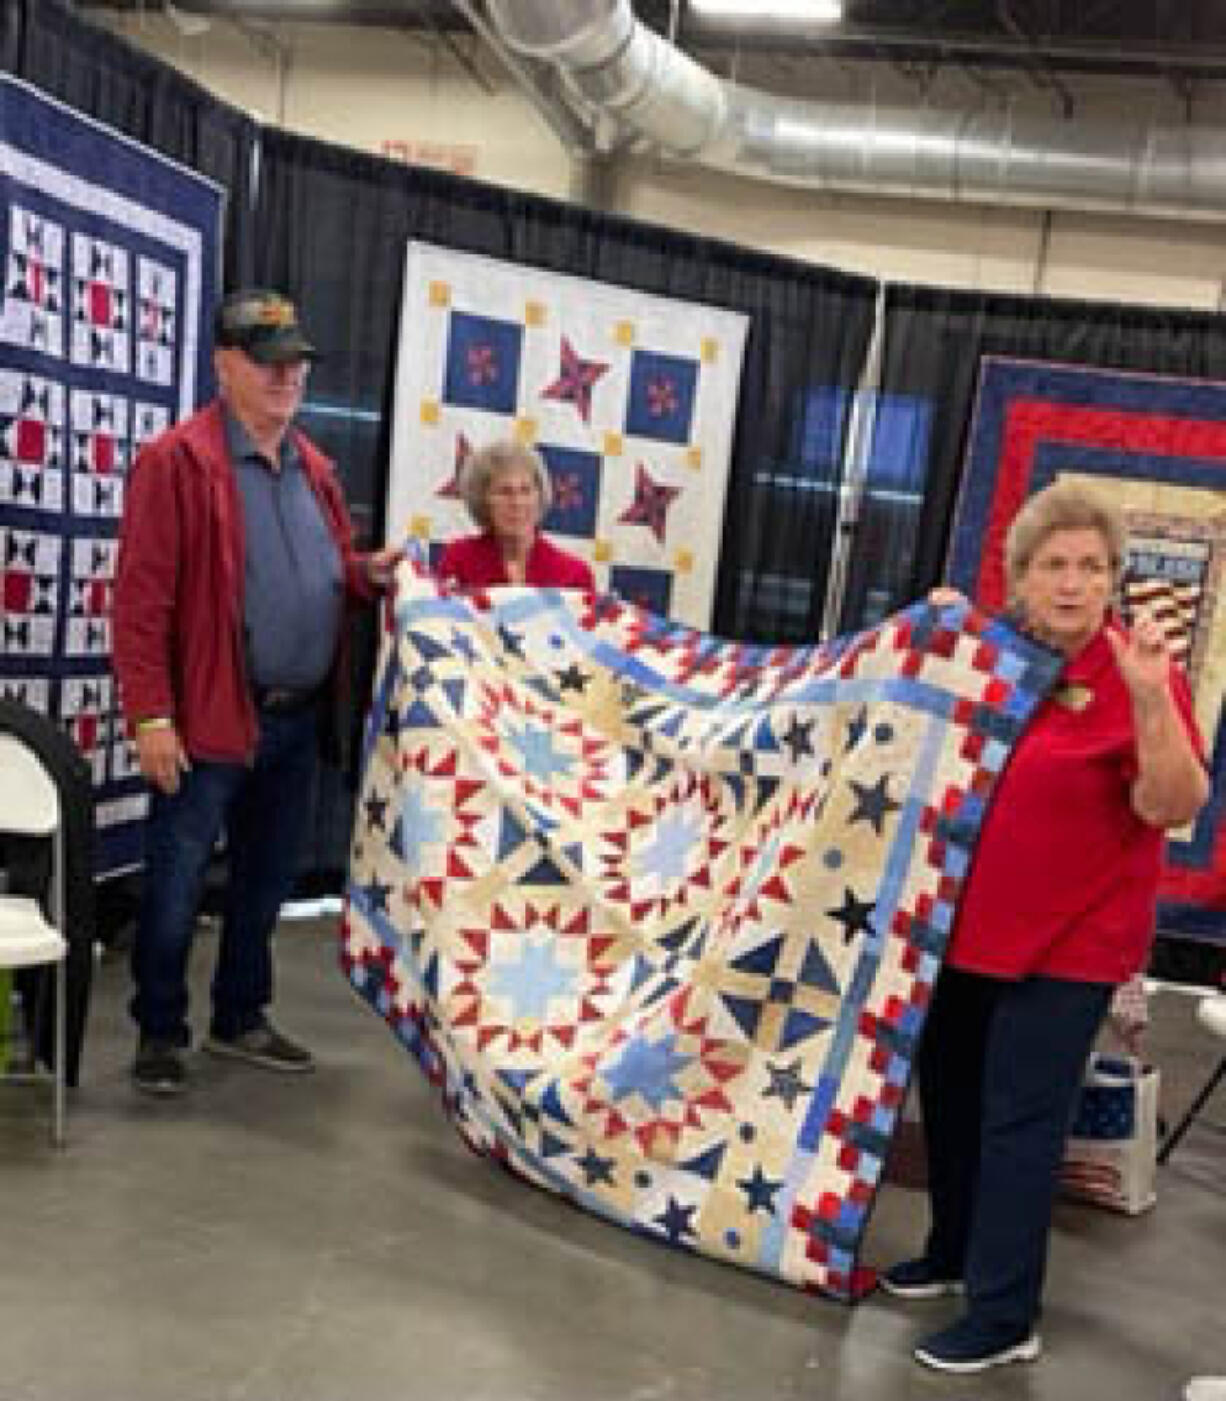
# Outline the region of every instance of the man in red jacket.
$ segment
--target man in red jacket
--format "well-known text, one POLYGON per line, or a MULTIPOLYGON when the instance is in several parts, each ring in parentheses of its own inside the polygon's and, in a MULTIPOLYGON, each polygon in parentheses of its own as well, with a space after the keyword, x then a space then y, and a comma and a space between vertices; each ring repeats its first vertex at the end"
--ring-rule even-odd
POLYGON ((214 359, 219 397, 144 447, 129 476, 115 583, 113 660, 126 719, 152 793, 142 905, 132 959, 135 991, 131 1009, 141 1033, 132 1072, 136 1087, 155 1094, 177 1094, 187 1085, 181 1052, 188 1044, 186 968, 205 868, 224 828, 230 878, 212 990, 212 1015, 205 1050, 282 1071, 310 1071, 311 1053, 276 1030, 265 1015, 272 996, 271 938, 280 907, 292 888, 315 780, 320 711, 335 671, 346 598, 372 598, 387 583, 399 552, 355 553, 346 507, 329 462, 293 424, 315 349, 303 334, 293 303, 274 292, 251 288, 226 297, 214 316, 214 359))

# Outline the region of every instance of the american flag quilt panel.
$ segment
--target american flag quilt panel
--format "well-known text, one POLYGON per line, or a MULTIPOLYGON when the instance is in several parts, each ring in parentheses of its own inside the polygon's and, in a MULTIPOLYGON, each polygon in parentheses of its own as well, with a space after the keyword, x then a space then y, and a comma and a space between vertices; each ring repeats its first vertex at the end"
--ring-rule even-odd
POLYGON ((962 483, 951 535, 949 578, 985 608, 999 608, 1004 600, 1003 543, 1008 524, 1026 497, 1059 477, 1077 478, 1109 495, 1123 510, 1131 534, 1121 603, 1125 617, 1142 602, 1160 610, 1171 647, 1190 677, 1199 725, 1209 750, 1212 796, 1194 825, 1170 834, 1160 894, 1158 933, 1226 944, 1226 728, 1222 725, 1226 686, 1226 590, 1222 589, 1226 548, 1226 384, 1002 359, 984 358, 962 483))
POLYGON ((470 451, 512 436, 539 450, 552 479, 554 501, 543 528, 559 545, 589 560, 600 586, 689 625, 707 627, 710 620, 747 317, 727 311, 638 293, 615 286, 412 242, 407 247, 398 357, 387 515, 389 538, 408 536, 437 551, 452 538, 475 529, 456 490, 458 471, 470 451))
POLYGON ((216 298, 221 192, 217 186, 8 77, 0 77, 0 561, 4 610, 0 650, 0 693, 15 695, 63 724, 92 766, 96 788, 98 873, 106 876, 139 864, 147 794, 122 725, 110 664, 111 592, 126 470, 142 443, 193 408, 210 372, 199 332, 201 314, 216 298))
POLYGON ((422 569, 401 567, 367 734, 341 937, 341 965, 354 987, 420 1062, 466 1141, 529 1180, 642 1234, 841 1298, 859 1297, 874 1281, 857 1257, 983 813, 1012 746, 1053 677, 1052 658, 978 612, 917 605, 864 634, 812 648, 765 648, 722 642, 607 595, 507 588, 468 596, 441 592, 422 569))

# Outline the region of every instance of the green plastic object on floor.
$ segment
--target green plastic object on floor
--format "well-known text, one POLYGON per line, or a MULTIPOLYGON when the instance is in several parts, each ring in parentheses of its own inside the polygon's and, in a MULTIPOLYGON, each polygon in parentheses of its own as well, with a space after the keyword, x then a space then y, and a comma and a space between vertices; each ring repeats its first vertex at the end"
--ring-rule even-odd
POLYGON ((12 1007, 12 976, 10 970, 0 970, 0 1074, 8 1070, 10 1060, 12 1007))

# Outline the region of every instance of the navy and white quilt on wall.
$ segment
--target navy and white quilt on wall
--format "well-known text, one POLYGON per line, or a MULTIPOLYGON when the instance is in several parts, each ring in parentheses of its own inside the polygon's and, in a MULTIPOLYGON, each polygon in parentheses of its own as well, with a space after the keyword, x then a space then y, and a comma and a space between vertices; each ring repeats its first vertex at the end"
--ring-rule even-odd
POLYGON ((64 725, 92 766, 97 798, 98 874, 112 874, 138 864, 146 793, 122 725, 110 665, 112 584, 126 471, 141 444, 193 409, 211 383, 200 318, 217 297, 221 190, 215 184, 8 77, 0 77, 0 562, 4 610, 0 646, 0 693, 16 696, 64 725))

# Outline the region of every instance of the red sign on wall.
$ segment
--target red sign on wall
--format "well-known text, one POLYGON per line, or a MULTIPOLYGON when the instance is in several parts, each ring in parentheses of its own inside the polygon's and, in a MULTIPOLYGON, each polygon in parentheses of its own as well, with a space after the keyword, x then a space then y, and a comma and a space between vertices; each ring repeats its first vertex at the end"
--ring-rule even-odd
POLYGON ((478 147, 471 145, 416 141, 389 138, 380 141, 380 154, 388 158, 410 164, 446 170, 458 175, 469 176, 474 175, 477 165, 478 147))

